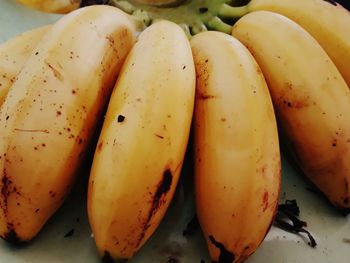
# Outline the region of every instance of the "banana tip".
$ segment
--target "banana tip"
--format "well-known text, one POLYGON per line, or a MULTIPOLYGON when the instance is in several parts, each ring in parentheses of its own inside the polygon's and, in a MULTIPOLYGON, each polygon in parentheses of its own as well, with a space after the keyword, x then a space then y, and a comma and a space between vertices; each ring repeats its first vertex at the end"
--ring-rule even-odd
POLYGON ((12 245, 17 246, 22 246, 26 244, 27 244, 27 242, 20 239, 15 230, 11 229, 3 235, 0 237, 12 245))

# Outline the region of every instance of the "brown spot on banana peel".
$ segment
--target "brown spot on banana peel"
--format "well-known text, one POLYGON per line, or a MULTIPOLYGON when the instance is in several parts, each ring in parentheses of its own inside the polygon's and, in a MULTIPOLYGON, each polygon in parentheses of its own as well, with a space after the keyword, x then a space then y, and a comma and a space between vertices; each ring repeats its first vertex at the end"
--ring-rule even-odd
POLYGON ((306 107, 310 105, 305 101, 296 101, 292 102, 292 101, 283 100, 283 104, 289 108, 297 109, 301 109, 306 107))
POLYGON ((60 73, 58 69, 57 69, 50 63, 46 61, 45 60, 46 65, 51 69, 54 75, 58 80, 63 81, 63 79, 64 79, 62 74, 60 73))
POLYGON ((214 236, 210 235, 209 234, 209 239, 212 244, 220 250, 220 252, 218 262, 214 261, 212 262, 215 263, 233 263, 235 259, 235 255, 226 249, 224 245, 216 240, 215 240, 214 236))
POLYGON ((307 107, 311 105, 310 104, 308 100, 308 98, 306 98, 302 100, 295 100, 293 101, 283 98, 283 96, 280 97, 280 102, 281 106, 279 107, 282 107, 282 105, 289 108, 299 110, 297 109, 302 109, 307 107))
POLYGON ((165 137, 159 134, 157 134, 155 133, 154 135, 159 138, 161 139, 165 139, 163 138, 165 137))
POLYGON ((101 141, 98 145, 98 151, 101 151, 103 147, 103 141, 101 141))
POLYGON ((215 95, 207 94, 199 94, 198 99, 203 100, 213 99, 217 97, 215 95))
POLYGON ((1 182, 2 182, 1 193, 2 197, 4 201, 3 202, 5 203, 1 204, 1 207, 4 211, 4 213, 7 213, 7 206, 8 198, 12 191, 11 190, 12 182, 7 175, 6 170, 5 168, 3 171, 3 176, 1 182))
POLYGON ((269 195, 267 191, 265 191, 262 198, 263 202, 263 211, 264 213, 267 209, 269 205, 269 195))
POLYGON ((8 198, 12 191, 10 191, 10 188, 12 184, 12 182, 8 177, 6 171, 6 169, 3 169, 3 176, 1 182, 2 183, 1 190, 0 195, 1 193, 0 206, 0 207, 3 211, 5 217, 7 216, 8 212, 8 198))
POLYGON ((135 245, 136 249, 140 244, 141 243, 145 236, 146 232, 150 226, 150 222, 152 218, 163 204, 165 203, 165 196, 168 192, 170 190, 173 179, 173 177, 172 173, 170 169, 166 169, 163 174, 162 180, 158 183, 157 190, 153 196, 151 208, 148 214, 148 216, 146 220, 143 224, 143 228, 139 238, 138 239, 135 245))

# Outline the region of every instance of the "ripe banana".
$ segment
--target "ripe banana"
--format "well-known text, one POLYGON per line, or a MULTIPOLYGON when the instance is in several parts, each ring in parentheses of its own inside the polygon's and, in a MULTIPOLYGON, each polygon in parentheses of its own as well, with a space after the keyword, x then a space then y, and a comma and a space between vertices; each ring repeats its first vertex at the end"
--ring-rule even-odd
POLYGON ((61 14, 65 14, 79 8, 80 4, 80 0, 16 0, 20 3, 33 8, 40 10, 44 12, 61 14))
POLYGON ((9 90, 18 75, 34 49, 45 33, 52 27, 48 25, 31 30, 23 33, 15 37, 0 45, 0 106, 2 105, 9 90))
POLYGON ((197 87, 194 120, 195 187, 197 213, 200 224, 204 233, 213 262, 242 262, 258 248, 270 227, 277 207, 281 178, 280 154, 277 127, 272 103, 266 83, 259 67, 250 53, 240 42, 229 35, 218 32, 204 32, 197 35, 191 40, 191 44, 197 73, 197 87))
POLYGON ((47 220, 60 206, 68 193, 98 121, 104 110, 113 87, 116 76, 127 54, 135 42, 136 33, 133 21, 127 15, 115 8, 106 6, 94 6, 77 10, 61 18, 45 35, 35 49, 11 88, 0 110, 0 236, 10 242, 16 243, 31 240, 39 231, 47 220))
POLYGON ((349 65, 350 57, 350 36, 349 32, 350 18, 350 12, 332 0, 282 0, 251 0, 246 7, 230 7, 225 4, 221 10, 221 15, 226 16, 240 16, 248 12, 252 12, 260 10, 264 10, 279 13, 290 18, 307 30, 321 45, 333 61, 350 88, 350 69, 349 65))
POLYGON ((180 174, 189 135, 193 111, 195 90, 195 73, 191 49, 187 38, 181 27, 171 22, 161 21, 153 24, 140 34, 138 41, 130 53, 122 69, 111 98, 96 150, 91 171, 88 192, 88 215, 99 253, 106 261, 114 259, 129 259, 139 250, 156 229, 163 217, 173 196, 180 174))
POLYGON ((350 210, 350 92, 343 78, 332 61, 315 39, 300 26, 286 17, 269 11, 256 11, 241 18, 234 26, 232 34, 248 47, 260 66, 267 80, 273 100, 278 121, 283 129, 290 147, 294 152, 296 159, 306 175, 328 198, 334 205, 346 211, 350 210))

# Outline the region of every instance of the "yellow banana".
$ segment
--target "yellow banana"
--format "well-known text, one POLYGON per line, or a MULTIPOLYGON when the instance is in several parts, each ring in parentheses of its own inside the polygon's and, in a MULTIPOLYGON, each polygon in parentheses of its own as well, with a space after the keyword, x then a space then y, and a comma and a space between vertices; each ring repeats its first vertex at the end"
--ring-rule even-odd
POLYGON ((91 171, 88 192, 88 215, 99 253, 105 260, 114 259, 129 259, 137 252, 157 228, 166 211, 173 196, 180 174, 188 139, 193 111, 195 88, 195 73, 191 50, 188 40, 181 27, 171 22, 161 21, 152 25, 140 34, 138 41, 130 53, 122 69, 110 101, 96 150, 91 171))
POLYGON ((350 206, 350 92, 343 78, 332 61, 315 39, 300 26, 286 17, 269 11, 256 11, 242 17, 234 26, 232 34, 248 47, 262 69, 268 83, 276 111, 277 119, 284 131, 290 147, 294 151, 296 159, 306 175, 328 198, 335 206, 348 211, 350 206))
POLYGON ((133 21, 127 15, 115 8, 106 6, 94 6, 77 10, 65 16, 56 23, 41 40, 12 86, 0 110, 0 236, 13 243, 31 240, 39 231, 47 220, 60 206, 68 193, 98 121, 104 110, 113 87, 116 76, 127 54, 135 42, 136 33, 133 21))
POLYGON ((288 17, 300 25, 310 33, 321 45, 333 61, 350 88, 350 69, 349 65, 350 57, 350 36, 349 32, 350 18, 350 12, 332 0, 251 0, 246 6, 240 7, 231 7, 224 5, 221 10, 221 15, 226 16, 233 16, 237 17, 246 13, 261 10, 276 12, 288 17))
POLYGON ((31 54, 33 50, 46 32, 50 29, 50 25, 41 27, 28 31, 16 36, 4 43, 0 45, 0 106, 2 105, 9 90, 21 70, 31 54))
POLYGON ((270 227, 277 207, 281 177, 280 156, 277 127, 273 107, 267 86, 261 71, 251 54, 239 41, 228 35, 218 32, 204 32, 195 36, 191 41, 197 76, 197 87, 194 120, 195 187, 197 213, 200 224, 204 233, 213 262, 242 262, 258 248, 270 227))
POLYGON ((44 12, 61 14, 65 14, 79 8, 80 4, 80 0, 16 0, 20 3, 33 8, 40 10, 44 12))

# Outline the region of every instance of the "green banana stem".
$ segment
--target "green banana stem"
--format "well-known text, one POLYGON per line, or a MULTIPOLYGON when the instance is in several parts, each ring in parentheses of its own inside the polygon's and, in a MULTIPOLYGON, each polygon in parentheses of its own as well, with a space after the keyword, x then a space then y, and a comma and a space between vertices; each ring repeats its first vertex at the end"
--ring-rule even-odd
POLYGON ((179 24, 179 25, 183 30, 188 38, 189 39, 193 38, 192 37, 192 36, 189 26, 186 24, 179 24))
POLYGON ((153 22, 149 16, 147 12, 141 9, 136 9, 138 10, 133 11, 131 15, 131 16, 134 20, 136 28, 137 28, 137 32, 140 33, 153 22))
POLYGON ((207 26, 211 29, 217 31, 223 32, 229 34, 231 34, 232 28, 232 26, 228 24, 223 22, 219 17, 215 16, 214 17, 210 19, 207 23, 207 26))
POLYGON ((191 28, 191 34, 194 35, 195 35, 201 32, 206 31, 208 30, 206 26, 205 25, 201 23, 196 23, 198 24, 194 24, 191 28))
POLYGON ((237 19, 243 16, 249 12, 249 10, 248 5, 236 7, 234 7, 224 3, 224 4, 221 5, 219 9, 219 16, 222 17, 229 18, 233 18, 237 19))
POLYGON ((156 19, 166 19, 181 25, 184 24, 188 25, 185 29, 186 34, 194 35, 207 30, 215 30, 230 34, 232 30, 232 25, 235 19, 247 14, 250 8, 248 8, 249 4, 245 6, 236 7, 238 0, 157 0, 83 0, 81 1, 94 2, 105 1, 109 4, 117 7, 129 14, 133 16, 139 25, 139 28, 147 27, 149 25, 156 19), (163 3, 166 4, 171 3, 180 5, 175 8, 162 5, 158 6, 163 3))
POLYGON ((129 14, 131 14, 136 10, 135 6, 128 2, 129 1, 124 0, 120 1, 116 0, 109 0, 107 4, 113 6, 114 6, 120 9, 129 14))
POLYGON ((132 16, 138 19, 144 23, 146 25, 144 26, 149 26, 151 24, 152 20, 149 15, 147 11, 140 9, 135 10, 132 14, 132 16))

